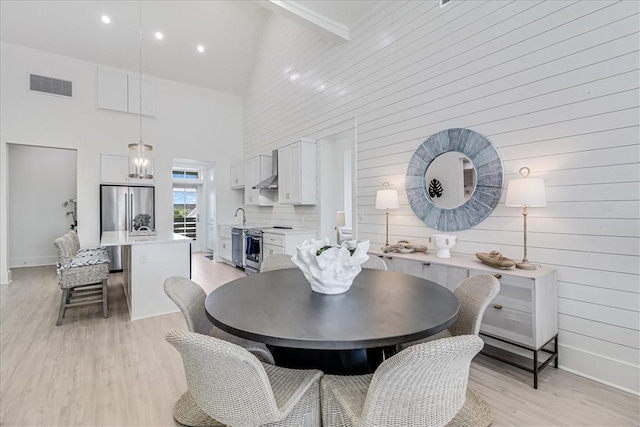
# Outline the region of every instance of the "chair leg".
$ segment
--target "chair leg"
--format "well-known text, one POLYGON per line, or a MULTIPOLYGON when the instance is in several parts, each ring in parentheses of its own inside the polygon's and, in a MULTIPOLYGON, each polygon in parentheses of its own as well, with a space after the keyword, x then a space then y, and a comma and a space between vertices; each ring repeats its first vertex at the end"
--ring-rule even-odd
POLYGON ((104 318, 108 318, 108 300, 107 296, 108 292, 107 279, 103 279, 102 284, 102 296, 103 310, 103 314, 104 318))
POLYGON ((69 290, 70 289, 66 288, 62 290, 62 295, 60 307, 57 321, 56 326, 60 326, 66 310, 66 305, 69 292, 69 290))

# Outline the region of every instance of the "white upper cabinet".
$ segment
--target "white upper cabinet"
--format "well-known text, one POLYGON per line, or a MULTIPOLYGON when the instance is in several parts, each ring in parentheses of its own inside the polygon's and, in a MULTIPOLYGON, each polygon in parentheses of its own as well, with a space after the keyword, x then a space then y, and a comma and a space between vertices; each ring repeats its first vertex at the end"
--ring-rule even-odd
POLYGON ((275 191, 266 189, 253 189, 252 187, 272 175, 272 156, 257 156, 246 161, 244 165, 245 187, 245 205, 273 206, 274 202, 274 197, 275 191))
POLYGON ((244 162, 237 162, 230 165, 230 185, 232 189, 245 189, 245 171, 244 162))
POLYGON ((316 185, 317 164, 316 156, 317 146, 315 141, 302 139, 301 140, 281 148, 278 151, 278 200, 280 204, 313 205, 317 204, 316 185))
POLYGON ((126 72, 115 70, 109 70, 100 68, 98 71, 98 108, 128 112, 128 95, 127 93, 128 77, 126 72))
POLYGON ((140 114, 140 90, 142 87, 142 115, 155 116, 155 94, 154 81, 143 76, 142 79, 142 85, 140 85, 140 78, 138 75, 128 74, 128 112, 136 114, 140 114))
POLYGON ((142 76, 142 86, 140 85, 140 77, 136 74, 114 69, 98 68, 98 98, 97 102, 98 108, 106 109, 137 114, 140 114, 140 88, 142 88, 142 115, 155 116, 155 92, 154 81, 147 77, 142 76))
POLYGON ((153 179, 146 179, 130 178, 128 172, 128 164, 129 158, 125 156, 101 154, 100 159, 100 167, 101 183, 106 184, 124 184, 129 185, 133 184, 146 185, 153 185, 154 181, 153 179))

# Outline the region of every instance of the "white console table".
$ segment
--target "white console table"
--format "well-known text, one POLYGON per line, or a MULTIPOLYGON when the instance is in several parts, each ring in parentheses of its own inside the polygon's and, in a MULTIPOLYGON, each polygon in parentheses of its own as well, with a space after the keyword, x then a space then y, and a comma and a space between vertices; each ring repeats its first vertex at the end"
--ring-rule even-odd
POLYGON ((537 388, 538 373, 552 362, 557 368, 558 358, 557 346, 558 327, 556 271, 543 267, 536 270, 502 269, 493 268, 481 262, 473 256, 454 254, 448 259, 437 258, 434 254, 415 253, 409 254, 385 253, 381 251, 369 251, 370 255, 378 256, 384 259, 390 270, 406 273, 433 281, 453 291, 458 284, 467 277, 484 274, 491 274, 500 280, 500 291, 485 312, 480 330, 481 337, 485 340, 484 354, 529 371, 534 375, 534 388, 537 388))
POLYGON ((177 307, 165 293, 163 286, 164 280, 172 276, 191 277, 191 253, 190 244, 192 239, 171 232, 150 236, 131 236, 126 232, 103 232, 101 239, 101 246, 122 246, 124 289, 131 321, 167 313, 178 311, 177 307))

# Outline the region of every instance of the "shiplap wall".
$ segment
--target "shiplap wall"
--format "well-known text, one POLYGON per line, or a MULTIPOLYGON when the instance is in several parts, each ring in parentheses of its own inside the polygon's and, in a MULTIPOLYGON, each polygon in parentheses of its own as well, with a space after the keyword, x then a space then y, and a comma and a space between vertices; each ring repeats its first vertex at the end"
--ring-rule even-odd
MULTIPOLYGON (((484 134, 497 146, 505 166, 505 185, 523 165, 530 168, 533 176, 546 179, 548 207, 529 209, 529 259, 557 269, 559 284, 560 366, 636 393, 640 388, 640 272, 639 3, 635 1, 453 1, 441 9, 435 1, 395 1, 382 4, 353 29, 351 42, 339 44, 275 15, 270 18, 245 100, 245 158, 266 153, 299 137, 311 136, 345 120, 357 117, 357 182, 358 238, 384 242, 384 212, 374 209, 375 193, 386 180, 401 192, 401 207, 390 216, 390 242, 403 238, 422 244, 435 231, 425 226, 409 208, 404 190, 404 176, 411 154, 429 135, 450 127, 466 127, 484 134)), ((469 254, 496 249, 513 258, 522 258, 522 210, 504 206, 504 197, 490 217, 472 229, 457 233, 460 239, 453 252, 469 254)), ((307 227, 317 227, 317 208, 277 206, 273 208, 248 207, 246 215, 256 222, 307 227)), ((319 173, 331 172, 326 166, 319 173)))

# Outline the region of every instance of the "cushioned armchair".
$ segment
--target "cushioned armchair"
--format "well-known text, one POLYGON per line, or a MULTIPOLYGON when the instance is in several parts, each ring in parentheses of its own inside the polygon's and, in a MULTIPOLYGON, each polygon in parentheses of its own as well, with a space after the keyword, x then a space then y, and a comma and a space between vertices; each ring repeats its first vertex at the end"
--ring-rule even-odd
POLYGON ((228 342, 204 335, 174 329, 168 332, 166 337, 167 341, 179 351, 183 360, 188 389, 174 406, 174 417, 181 424, 192 426, 216 426, 221 425, 240 426, 251 426, 266 425, 270 426, 321 427, 319 401, 319 382, 322 372, 315 370, 296 370, 277 367, 260 362, 243 348, 228 342))
POLYGON ((359 427, 384 426, 438 426, 487 425, 492 421, 491 411, 486 404, 479 406, 474 404, 476 395, 467 391, 469 369, 472 358, 483 348, 483 342, 478 336, 467 335, 438 340, 413 346, 384 361, 373 374, 360 376, 324 376, 321 383, 322 416, 324 426, 355 426, 359 427))
POLYGON ((181 311, 187 324, 189 331, 218 338, 239 345, 252 353, 262 361, 267 363, 274 364, 273 356, 267 348, 265 344, 252 341, 232 335, 218 328, 211 322, 207 316, 205 306, 206 293, 198 284, 186 278, 175 276, 165 280, 164 285, 165 292, 181 311))

